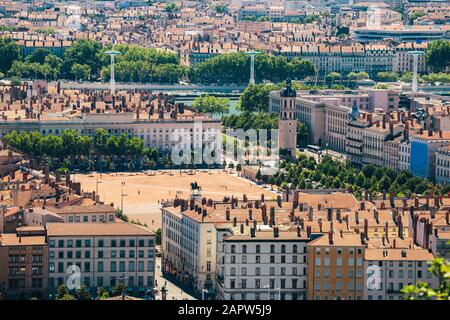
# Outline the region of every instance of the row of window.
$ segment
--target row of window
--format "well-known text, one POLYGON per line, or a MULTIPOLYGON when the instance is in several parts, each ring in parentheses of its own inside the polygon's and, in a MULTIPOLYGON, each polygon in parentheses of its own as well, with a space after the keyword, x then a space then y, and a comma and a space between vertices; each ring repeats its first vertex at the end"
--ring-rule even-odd
MULTIPOLYGON (((50 240, 49 245, 51 248, 56 247, 57 242, 59 248, 70 248, 74 247, 81 248, 82 246, 87 247, 91 247, 92 243, 90 239, 80 240, 82 239, 72 240, 73 239, 67 240, 61 239, 56 242, 56 240, 50 240)), ((135 247, 136 243, 135 239, 128 239, 128 241, 124 239, 119 240, 113 239, 107 241, 103 239, 97 239, 97 247, 105 247, 107 243, 111 247, 135 247)), ((138 247, 146 247, 144 246, 153 247, 154 245, 154 239, 144 240, 137 240, 138 247)))
MULTIPOLYGON (((255 275, 256 276, 260 276, 261 274, 261 270, 259 267, 255 268, 254 273, 255 274, 249 273, 248 275, 247 268, 243 266, 240 270, 240 276, 251 276, 255 275)), ((306 275, 306 268, 303 268, 303 272, 302 274, 298 274, 298 269, 297 267, 293 267, 292 266, 290 275, 296 276, 299 275, 306 275)), ((274 267, 270 267, 269 270, 269 275, 273 277, 276 273, 276 268, 274 267)), ((231 266, 230 271, 230 276, 235 276, 236 274, 236 268, 231 266)), ((283 275, 287 275, 286 272, 286 268, 281 266, 280 271, 280 275, 285 276, 283 275)))
MULTIPOLYGON (((70 223, 75 222, 81 222, 81 218, 78 214, 77 216, 70 216, 69 215, 68 220, 70 223)), ((109 222, 113 222, 114 220, 114 215, 112 214, 108 216, 108 220, 109 222)), ((96 215, 92 215, 91 218, 91 222, 97 222, 97 217, 96 215)), ((99 217, 99 221, 102 222, 106 221, 105 220, 105 215, 100 215, 99 217)), ((85 215, 83 217, 83 222, 89 222, 89 216, 85 215)))
POLYGON ((134 271, 143 272, 150 272, 154 271, 154 265, 152 261, 147 261, 147 269, 145 269, 145 261, 138 261, 136 270, 136 263, 133 261, 128 261, 128 268, 125 261, 111 261, 109 264, 109 268, 105 268, 105 261, 98 261, 96 270, 91 270, 91 263, 85 261, 82 266, 81 262, 74 263, 72 262, 67 262, 65 265, 64 262, 58 262, 57 265, 57 270, 56 270, 54 261, 49 263, 49 272, 52 273, 66 273, 66 271, 71 269, 74 265, 78 267, 81 272, 89 272, 93 271, 98 272, 136 272, 134 271))
MULTIPOLYGON (((288 263, 290 262, 287 262, 286 256, 282 255, 278 257, 281 259, 276 259, 278 256, 272 255, 270 256, 269 257, 269 263, 280 263, 285 264, 283 263, 288 263)), ((290 264, 291 263, 298 263, 298 256, 296 255, 292 255, 290 264)), ((261 263, 261 256, 256 254, 254 262, 258 264, 261 263)), ((233 264, 237 263, 236 256, 232 255, 231 257, 230 255, 230 263, 233 264)), ((239 263, 244 263, 242 264, 248 263, 247 258, 247 256, 243 255, 245 256, 241 256, 241 262, 239 263)), ((304 255, 303 258, 303 263, 306 263, 306 255, 304 255)))
MULTIPOLYGON (((280 246, 280 252, 276 251, 276 246, 272 244, 269 248, 271 254, 272 253, 287 253, 286 249, 286 245, 284 245, 284 244, 280 246)), ((241 245, 239 249, 239 253, 244 253, 242 254, 250 253, 252 253, 247 251, 247 245, 241 245)), ((291 253, 299 253, 299 251, 298 247, 295 243, 292 247, 291 253)), ((236 246, 237 245, 231 245, 230 250, 232 254, 237 253, 236 246)), ((255 252, 253 253, 261 253, 261 248, 260 244, 255 246, 255 252)), ((306 253, 306 246, 304 246, 303 249, 303 253, 306 253)))
POLYGON ((306 280, 300 282, 302 286, 300 288, 298 279, 290 279, 290 280, 282 278, 279 281, 279 287, 276 287, 276 279, 269 279, 268 284, 265 285, 261 283, 261 279, 255 279, 254 286, 253 288, 247 288, 247 279, 241 279, 238 283, 236 279, 230 279, 228 289, 259 289, 263 288, 272 289, 284 289, 288 288, 295 289, 299 289, 306 288, 306 280), (289 282, 290 286, 287 286, 289 282))
MULTIPOLYGON (((277 293, 271 292, 269 294, 269 300, 304 300, 304 295, 295 293, 288 294, 281 292, 277 293)), ((257 292, 253 294, 249 293, 231 294, 228 297, 229 300, 236 300, 237 297, 240 297, 240 300, 261 300, 264 295, 257 292)), ((267 297, 267 293, 265 296, 267 297)))
MULTIPOLYGON (((322 260, 324 261, 323 265, 326 266, 330 266, 330 258, 325 256, 323 259, 319 256, 320 257, 315 257, 315 266, 321 266, 322 264, 322 260)), ((355 266, 355 258, 353 257, 349 257, 346 261, 348 266, 355 266)), ((336 262, 335 266, 342 266, 343 264, 343 258, 341 257, 337 257, 335 261, 336 262)), ((362 266, 363 264, 363 258, 361 257, 357 257, 356 260, 356 265, 358 266, 362 266)))
MULTIPOLYGON (((362 281, 356 281, 356 285, 353 281, 349 281, 347 282, 346 283, 348 292, 349 291, 361 291, 363 290, 363 286, 362 281)), ((331 290, 331 286, 330 282, 326 281, 322 283, 320 282, 315 282, 314 287, 315 290, 318 291, 322 290, 323 291, 329 291, 331 290)), ((337 291, 342 291, 343 289, 343 283, 340 281, 335 281, 334 284, 334 290, 337 291)))
MULTIPOLYGON (((88 250, 84 251, 84 255, 82 255, 83 251, 79 251, 72 252, 74 251, 58 251, 56 256, 56 251, 49 251, 49 258, 54 259, 57 255, 58 259, 65 259, 63 258, 71 259, 75 258, 80 260, 83 256, 88 259, 91 258, 91 251, 88 250)), ((128 250, 128 255, 126 250, 119 250, 119 258, 136 258, 135 250, 128 250)), ((107 258, 103 250, 98 250, 96 258, 107 258)), ((140 259, 145 257, 145 250, 139 250, 137 255, 140 259)), ((117 251, 111 249, 110 254, 110 258, 117 258, 117 251)), ((151 249, 147 251, 147 257, 154 257, 154 251, 155 250, 151 249)))
MULTIPOLYGON (((146 283, 144 276, 137 276, 137 283, 134 276, 125 277, 125 280, 121 277, 111 277, 107 280, 101 276, 97 276, 94 283, 91 282, 91 277, 84 277, 82 281, 85 287, 89 288, 93 285, 97 287, 108 288, 113 288, 121 283, 125 282, 127 285, 129 290, 133 288, 136 285, 140 287, 146 286, 153 289, 154 283, 154 278, 150 276, 146 277, 146 283)), ((65 283, 65 278, 61 277, 57 278, 49 278, 49 288, 56 288, 61 285, 65 283)))

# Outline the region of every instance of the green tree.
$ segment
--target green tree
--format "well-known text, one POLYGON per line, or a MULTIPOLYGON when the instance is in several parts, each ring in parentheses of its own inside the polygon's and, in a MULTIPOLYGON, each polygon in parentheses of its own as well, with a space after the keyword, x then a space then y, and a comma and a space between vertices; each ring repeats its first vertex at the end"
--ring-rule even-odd
POLYGON ((229 9, 227 5, 223 4, 218 4, 213 7, 216 13, 223 14, 224 14, 228 13, 229 9))
POLYGON ((377 78, 379 81, 390 82, 395 82, 398 80, 398 76, 397 73, 393 72, 381 72, 377 73, 377 78))
POLYGON ((433 275, 439 279, 439 288, 433 288, 427 283, 423 282, 419 282, 414 285, 409 285, 405 287, 402 291, 406 300, 429 300, 433 299, 442 300, 450 300, 450 263, 443 258, 435 258, 432 262, 429 270, 433 275))
POLYGON ((37 63, 42 64, 46 62, 46 57, 49 55, 51 55, 51 52, 47 49, 40 48, 36 49, 29 55, 24 59, 28 62, 35 63, 37 63))
POLYGON ((302 122, 301 121, 297 121, 297 144, 302 147, 304 147, 309 144, 310 138, 310 131, 308 127, 302 122))
POLYGON ((171 13, 176 12, 178 12, 180 8, 179 9, 179 5, 178 7, 175 2, 173 2, 166 4, 166 5, 164 9, 164 11, 171 13))
POLYGON ((401 81, 406 82, 412 82, 413 76, 412 72, 405 72, 400 78, 401 81))
POLYGON ((337 37, 341 36, 345 35, 343 36, 348 36, 350 30, 348 26, 340 26, 336 28, 336 35, 337 37))
POLYGON ((98 76, 101 68, 103 65, 108 63, 108 57, 102 53, 102 48, 100 43, 96 41, 85 39, 81 39, 76 42, 69 48, 64 52, 64 57, 61 71, 63 76, 67 79, 73 79, 75 76, 72 69, 73 65, 77 64, 81 65, 85 65, 89 67, 89 73, 95 76, 98 76))
POLYGON ((9 38, 0 38, 0 71, 4 74, 8 72, 12 65, 14 61, 19 61, 21 58, 20 49, 17 43, 13 39, 9 38))
POLYGON ((425 57, 427 65, 433 68, 434 71, 442 71, 450 66, 450 40, 445 40, 444 39, 433 41, 428 43, 426 48, 425 57))
POLYGON ((342 77, 340 73, 336 72, 331 72, 327 74, 326 77, 327 80, 331 80, 332 85, 333 83, 333 82, 342 77))
POLYGON ((123 294, 121 293, 126 293, 126 287, 123 283, 119 283, 112 289, 112 293, 110 294, 114 297, 116 296, 120 296, 123 294))
POLYGON ((195 99, 193 103, 193 107, 197 109, 200 112, 224 115, 222 114, 228 113, 230 106, 230 100, 226 98, 221 98, 213 96, 207 95, 201 95, 195 99))
POLYGON ((418 11, 415 12, 410 15, 409 20, 408 19, 409 24, 414 24, 414 21, 418 18, 423 16, 427 14, 424 12, 416 12, 418 11))
POLYGON ((363 173, 361 172, 359 172, 356 178, 355 183, 357 186, 361 187, 363 186, 365 181, 365 177, 363 173))
POLYGON ((109 292, 102 287, 98 289, 100 290, 99 291, 98 296, 100 300, 104 300, 110 298, 110 296, 109 292))
POLYGON ((51 75, 54 71, 51 67, 51 66, 47 64, 42 64, 41 67, 41 72, 44 77, 45 80, 47 80, 50 74, 51 75))
POLYGON ((317 72, 316 68, 313 63, 309 60, 305 60, 298 58, 294 58, 290 61, 289 66, 289 75, 291 78, 298 79, 303 79, 309 76, 314 76, 317 72))
POLYGON ((91 298, 92 298, 90 293, 86 287, 87 286, 82 285, 81 288, 76 290, 74 296, 76 299, 77 300, 91 300, 91 298))
POLYGON ((243 92, 240 97, 238 108, 243 111, 254 112, 268 112, 269 104, 269 93, 272 91, 280 88, 281 87, 269 84, 250 84, 243 92))
POLYGON ((56 300, 75 300, 75 296, 71 295, 68 289, 65 285, 62 284, 57 287, 56 298, 56 300))
POLYGON ((85 64, 82 64, 74 63, 71 68, 71 72, 75 78, 75 80, 86 80, 89 78, 91 71, 91 69, 89 65, 85 64))

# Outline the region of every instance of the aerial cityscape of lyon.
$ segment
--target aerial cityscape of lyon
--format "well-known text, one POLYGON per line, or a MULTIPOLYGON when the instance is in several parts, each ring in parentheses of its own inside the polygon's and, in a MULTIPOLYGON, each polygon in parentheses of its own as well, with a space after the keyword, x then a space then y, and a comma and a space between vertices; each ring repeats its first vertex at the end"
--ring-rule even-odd
POLYGON ((294 310, 315 300, 366 303, 370 300, 450 300, 450 1, 443 0, 0 0, 0 306, 4 303, 63 304, 100 303, 113 299, 111 307, 125 300, 150 306, 165 303, 163 312, 187 319, 251 316, 280 319, 283 306, 291 305, 294 310))

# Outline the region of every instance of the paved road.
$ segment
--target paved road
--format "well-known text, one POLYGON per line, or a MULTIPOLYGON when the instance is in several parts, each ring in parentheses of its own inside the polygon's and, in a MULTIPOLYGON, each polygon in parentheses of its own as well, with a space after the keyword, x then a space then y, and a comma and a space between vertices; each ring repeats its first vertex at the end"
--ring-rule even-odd
POLYGON ((167 293, 167 300, 196 300, 196 299, 184 291, 175 284, 164 278, 161 272, 161 258, 157 256, 155 260, 156 264, 156 268, 155 277, 157 284, 158 292, 156 296, 156 300, 161 300, 161 288, 165 285, 168 290, 167 293))
MULTIPOLYGON (((138 90, 161 91, 179 91, 188 93, 194 91, 206 92, 229 93, 239 93, 243 91, 247 86, 213 85, 195 85, 165 84, 126 84, 116 83, 116 90, 132 90, 136 89, 138 90)), ((61 82, 61 88, 74 89, 109 90, 109 83, 97 82, 75 82, 61 82)))

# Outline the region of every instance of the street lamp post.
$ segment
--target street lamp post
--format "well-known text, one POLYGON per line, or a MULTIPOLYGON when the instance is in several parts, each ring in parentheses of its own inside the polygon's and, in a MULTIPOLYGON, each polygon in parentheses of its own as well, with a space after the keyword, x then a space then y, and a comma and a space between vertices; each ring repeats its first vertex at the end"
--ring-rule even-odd
POLYGON ((255 72, 254 67, 255 69, 255 55, 256 55, 260 52, 254 51, 250 51, 245 53, 250 56, 250 79, 249 84, 255 84, 255 72))
POLYGON ((206 289, 202 289, 202 300, 205 300, 205 293, 208 293, 208 290, 206 289))
MULTIPOLYGON (((97 176, 96 183, 96 198, 97 196, 99 200, 100 198, 98 194, 98 184, 100 184, 103 182, 99 181, 99 179, 97 176)), ((94 200, 97 202, 97 199, 94 200)))
POLYGON ((123 186, 126 184, 124 182, 120 183, 122 184, 121 199, 121 212, 123 215, 123 198, 128 195, 126 194, 124 194, 123 186))
POLYGON ((110 65, 110 87, 111 95, 114 95, 115 93, 115 74, 114 72, 115 56, 121 54, 119 51, 114 51, 113 50, 105 52, 105 54, 110 55, 111 60, 110 65))
POLYGON ((125 300, 125 280, 129 279, 129 277, 125 276, 124 272, 119 278, 118 278, 120 282, 122 285, 121 292, 121 296, 122 300, 125 300))
POLYGON ((409 51, 408 54, 412 55, 413 59, 413 70, 412 89, 413 95, 417 92, 418 88, 418 57, 424 54, 422 51, 409 51))

